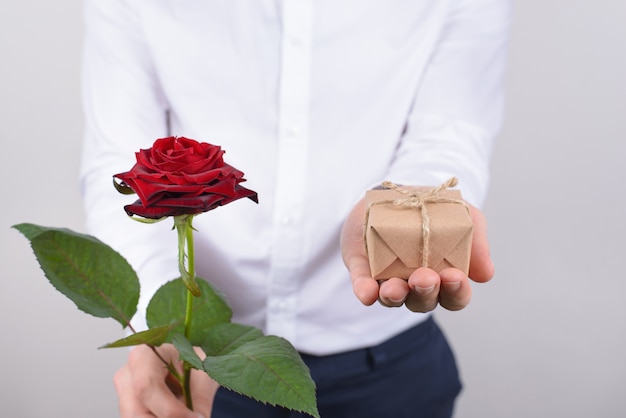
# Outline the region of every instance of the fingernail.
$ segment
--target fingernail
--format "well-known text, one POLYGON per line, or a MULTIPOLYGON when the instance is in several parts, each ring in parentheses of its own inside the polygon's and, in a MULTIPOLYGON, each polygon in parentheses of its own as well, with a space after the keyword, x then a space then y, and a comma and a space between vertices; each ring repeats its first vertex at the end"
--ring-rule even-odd
POLYGON ((391 297, 389 299, 390 302, 395 303, 402 303, 404 302, 406 298, 400 298, 396 299, 391 297))
POLYGON ((428 287, 421 287, 417 286, 414 288, 415 292, 423 296, 431 294, 434 290, 435 289, 435 285, 434 284, 428 287))
POLYGON ((460 289, 461 283, 462 282, 449 282, 444 285, 445 286, 447 291, 454 292, 455 292, 460 289))

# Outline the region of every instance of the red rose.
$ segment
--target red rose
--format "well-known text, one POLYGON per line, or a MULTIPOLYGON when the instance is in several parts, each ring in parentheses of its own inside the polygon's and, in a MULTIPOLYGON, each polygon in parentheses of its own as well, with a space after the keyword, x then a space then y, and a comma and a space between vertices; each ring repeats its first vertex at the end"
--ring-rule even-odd
POLYGON ((169 137, 156 140, 151 149, 143 149, 136 153, 136 163, 130 171, 114 175, 122 182, 118 189, 130 188, 139 196, 139 200, 124 207, 129 216, 134 214, 141 217, 156 219, 168 216, 189 215, 205 212, 238 199, 247 197, 258 203, 257 193, 239 185, 244 179, 244 173, 225 163, 222 158, 224 151, 218 146, 182 137, 169 137))

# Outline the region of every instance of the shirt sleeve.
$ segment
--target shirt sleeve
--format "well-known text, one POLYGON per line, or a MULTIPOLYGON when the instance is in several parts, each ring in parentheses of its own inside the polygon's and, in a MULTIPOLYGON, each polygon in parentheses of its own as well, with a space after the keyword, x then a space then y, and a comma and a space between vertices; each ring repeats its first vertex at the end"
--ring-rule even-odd
POLYGON ((134 155, 140 148, 148 148, 154 140, 167 135, 167 104, 162 92, 143 37, 141 24, 129 2, 122 0, 86 0, 85 5, 85 33, 82 72, 83 99, 85 116, 85 130, 80 179, 88 232, 96 236, 124 255, 136 271, 140 272, 142 285, 138 314, 132 322, 137 330, 145 328, 144 313, 149 298, 161 284, 176 277, 176 237, 168 220, 151 225, 133 221, 125 213, 123 206, 132 202, 137 197, 120 195, 113 187, 113 175, 130 169, 135 162, 134 155))
POLYGON ((511 6, 509 0, 466 0, 453 2, 438 42, 431 57, 425 74, 417 90, 414 103, 408 118, 404 134, 387 177, 404 184, 438 185, 454 175, 459 179, 459 186, 466 200, 478 207, 483 203, 488 185, 490 156, 493 142, 501 126, 504 98, 503 87, 511 6))

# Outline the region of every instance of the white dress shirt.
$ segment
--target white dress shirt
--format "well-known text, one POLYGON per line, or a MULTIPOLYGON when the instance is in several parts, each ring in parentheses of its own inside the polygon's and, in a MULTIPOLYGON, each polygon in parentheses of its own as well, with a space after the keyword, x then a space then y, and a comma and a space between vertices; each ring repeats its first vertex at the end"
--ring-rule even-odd
POLYGON ((169 220, 151 226, 128 220, 122 206, 136 198, 117 194, 112 185, 112 175, 132 168, 135 152, 163 136, 178 135, 216 144, 226 149, 225 161, 246 173, 245 186, 259 192, 259 205, 245 199, 195 217, 197 274, 215 284, 225 295, 234 310, 234 319, 288 339, 302 352, 323 355, 377 344, 426 318, 403 308, 365 307, 356 298, 339 250, 339 233, 345 217, 365 190, 387 179, 401 184, 436 185, 455 175, 466 200, 479 207, 487 191, 490 150, 501 123, 503 96, 502 89, 510 4, 506 0, 168 0, 87 0, 83 79, 86 127, 81 179, 89 231, 122 252, 143 280, 139 314, 133 320, 137 328, 145 327, 143 316, 148 299, 161 284, 177 276, 176 235, 169 220))

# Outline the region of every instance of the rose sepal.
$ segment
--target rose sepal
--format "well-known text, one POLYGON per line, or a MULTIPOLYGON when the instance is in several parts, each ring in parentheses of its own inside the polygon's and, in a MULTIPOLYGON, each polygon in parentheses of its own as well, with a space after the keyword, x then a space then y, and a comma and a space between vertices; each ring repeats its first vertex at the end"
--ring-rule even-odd
POLYGON ((120 193, 126 195, 132 195, 137 193, 123 181, 117 181, 116 177, 113 177, 113 184, 116 190, 120 193))

